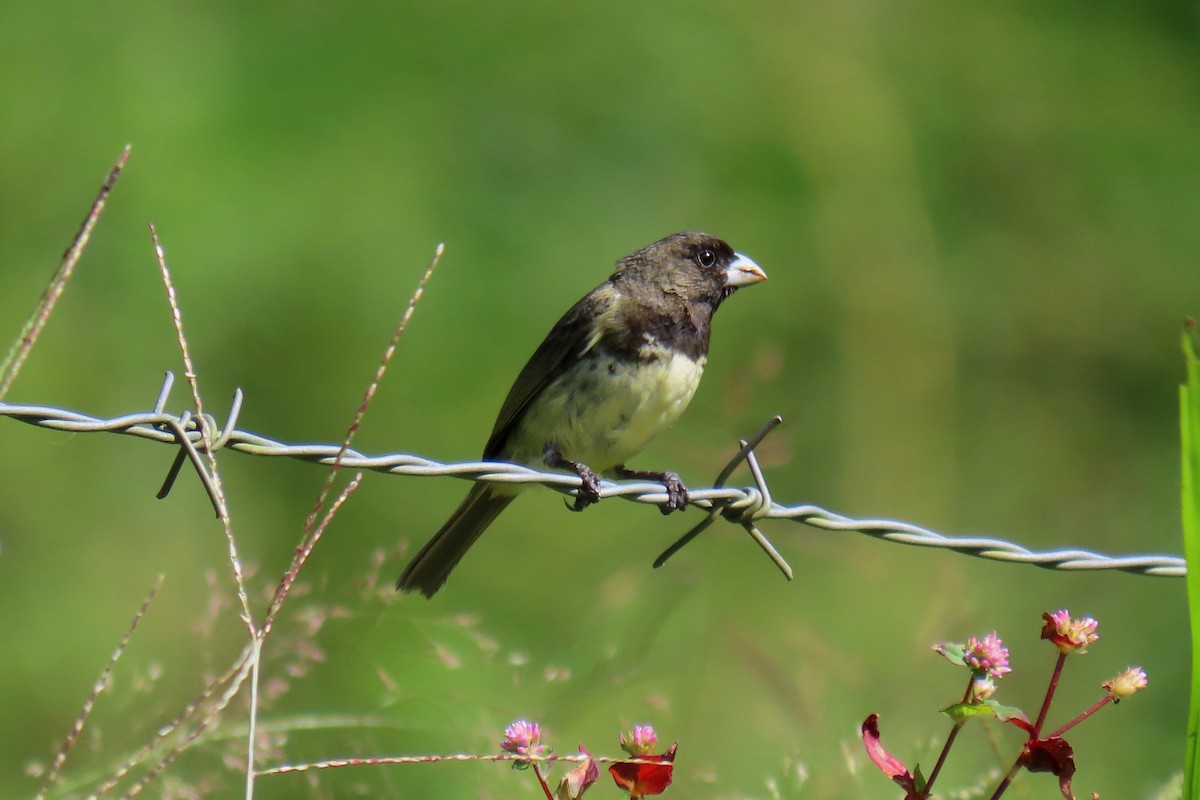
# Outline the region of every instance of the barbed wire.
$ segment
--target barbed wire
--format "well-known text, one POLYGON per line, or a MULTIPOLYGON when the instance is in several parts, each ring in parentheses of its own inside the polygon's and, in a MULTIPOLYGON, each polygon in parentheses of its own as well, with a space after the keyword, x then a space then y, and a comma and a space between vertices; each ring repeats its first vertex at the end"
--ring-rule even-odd
MULTIPOLYGON (((174 376, 168 372, 153 410, 105 419, 61 408, 0 403, 0 415, 40 427, 77 433, 117 433, 182 447, 158 496, 166 496, 185 460, 190 460, 212 495, 211 478, 199 453, 223 449, 260 456, 292 458, 330 466, 407 476, 447 476, 498 483, 539 484, 571 496, 582 484, 578 476, 539 470, 516 464, 482 461, 447 463, 405 453, 370 456, 337 444, 287 444, 235 428, 244 398, 240 390, 235 392, 230 412, 223 428, 211 415, 171 414, 165 411, 174 376)), ((1078 549, 1035 551, 999 538, 946 536, 914 524, 885 519, 854 519, 808 504, 790 506, 774 502, 753 449, 781 421, 776 416, 741 446, 711 488, 689 490, 690 504, 708 511, 708 516, 668 549, 655 562, 656 568, 720 516, 742 525, 790 580, 792 570, 756 527, 760 519, 787 519, 827 531, 856 532, 894 543, 946 549, 980 558, 1028 564, 1056 570, 1115 570, 1152 576, 1181 577, 1187 573, 1183 557, 1153 554, 1113 556, 1078 549), (750 468, 756 485, 742 488, 725 487, 725 480, 744 459, 750 468)), ((661 484, 635 481, 602 481, 600 495, 661 506, 669 499, 661 484)))

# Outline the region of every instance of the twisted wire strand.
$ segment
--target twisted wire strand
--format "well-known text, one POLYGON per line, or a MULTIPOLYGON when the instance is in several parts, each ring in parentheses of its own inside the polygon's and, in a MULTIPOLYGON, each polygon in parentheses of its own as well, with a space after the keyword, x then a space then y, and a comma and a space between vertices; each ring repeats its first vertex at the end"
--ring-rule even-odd
MULTIPOLYGON (((77 433, 116 433, 183 447, 203 479, 207 479, 206 467, 195 454, 223 448, 258 456, 295 458, 332 467, 341 451, 341 467, 398 475, 442 476, 501 483, 538 484, 570 495, 581 486, 579 476, 547 472, 516 464, 481 461, 448 463, 404 453, 370 456, 351 449, 343 452, 340 444, 287 444, 235 428, 242 401, 240 389, 235 395, 227 424, 222 428, 209 414, 199 419, 189 412, 177 416, 164 411, 172 380, 169 372, 153 411, 104 419, 61 408, 0 403, 0 415, 44 428, 77 433)), ((657 560, 656 567, 718 515, 744 526, 756 539, 762 538, 753 524, 761 519, 787 519, 827 531, 852 532, 907 545, 947 549, 970 556, 1061 570, 1116 570, 1151 576, 1181 577, 1186 574, 1185 560, 1179 556, 1144 554, 1116 557, 1079 549, 1035 551, 999 538, 946 536, 910 523, 885 519, 853 519, 810 504, 789 506, 773 501, 752 449, 780 420, 776 417, 743 447, 712 488, 689 490, 691 504, 709 511, 709 516, 657 560), (749 462, 757 486, 742 488, 724 487, 724 479, 742 458, 749 462)), ((600 495, 660 506, 668 501, 664 488, 658 483, 603 481, 600 495)), ((790 579, 786 562, 775 561, 790 579)), ((171 475, 160 496, 170 489, 171 475)))

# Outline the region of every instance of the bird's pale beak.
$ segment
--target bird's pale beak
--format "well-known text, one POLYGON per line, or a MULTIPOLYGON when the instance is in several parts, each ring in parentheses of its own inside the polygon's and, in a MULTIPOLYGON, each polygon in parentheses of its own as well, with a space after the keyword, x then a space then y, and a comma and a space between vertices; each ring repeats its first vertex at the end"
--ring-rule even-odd
POLYGON ((739 253, 734 253, 735 259, 727 266, 725 281, 725 285, 729 287, 739 287, 758 283, 767 279, 766 273, 752 260, 746 256, 739 253))

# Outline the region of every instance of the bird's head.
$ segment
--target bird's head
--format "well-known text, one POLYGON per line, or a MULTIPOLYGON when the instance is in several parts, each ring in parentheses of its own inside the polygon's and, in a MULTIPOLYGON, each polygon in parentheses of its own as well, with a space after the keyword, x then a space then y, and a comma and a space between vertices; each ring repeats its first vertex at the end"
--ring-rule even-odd
POLYGON ((746 256, 736 252, 723 240, 710 234, 699 232, 685 232, 672 235, 651 244, 620 260, 612 280, 619 285, 635 284, 659 289, 666 294, 679 296, 686 301, 708 303, 715 307, 739 288, 766 280, 766 274, 758 265, 746 256))

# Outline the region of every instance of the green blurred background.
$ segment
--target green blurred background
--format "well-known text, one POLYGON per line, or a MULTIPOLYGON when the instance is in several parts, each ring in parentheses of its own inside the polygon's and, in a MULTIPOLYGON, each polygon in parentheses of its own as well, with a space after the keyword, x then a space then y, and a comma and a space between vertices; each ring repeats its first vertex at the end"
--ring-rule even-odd
MULTIPOLYGON (((708 229, 759 261, 772 280, 734 298, 717 317, 708 375, 689 412, 634 464, 678 470, 692 487, 707 485, 743 437, 776 412, 787 420, 761 451, 775 497, 857 516, 905 518, 947 533, 996 535, 1036 548, 1079 547, 1110 553, 1179 552, 1176 408, 1181 320, 1200 311, 1200 20, 1195 3, 733 3, 419 3, 0 4, 0 326, 14 337, 109 167, 127 141, 134 153, 68 293, 8 399, 112 416, 151 407, 164 369, 182 370, 145 223, 157 223, 175 278, 208 409, 222 417, 235 386, 248 395, 240 427, 290 442, 340 440, 402 307, 438 241, 448 248, 355 445, 451 460, 476 458, 511 379, 553 321, 622 255, 675 230, 708 229)), ((466 489, 460 480, 369 476, 323 540, 265 656, 267 763, 343 756, 494 751, 504 725, 521 715, 540 720, 557 750, 617 754, 616 730, 647 720, 680 745, 674 797, 781 797, 894 798, 898 790, 864 762, 856 726, 878 711, 887 746, 930 769, 949 725, 936 711, 960 696, 965 676, 928 652, 931 643, 999 630, 1013 653, 999 699, 1035 713, 1054 655, 1038 638, 1041 612, 1062 607, 1100 619, 1101 642, 1070 663, 1050 723, 1061 724, 1100 696, 1099 684, 1130 663, 1147 668, 1151 689, 1074 732, 1080 796, 1154 797, 1181 767, 1189 669, 1183 581, 1108 573, 1060 574, 771 522, 763 527, 797 571, 788 585, 736 526, 717 525, 658 572, 650 560, 697 519, 612 501, 572 516, 553 492, 530 492, 489 532, 433 603, 389 592, 406 552, 437 528, 466 489)), ((153 498, 174 452, 147 442, 47 432, 0 419, 0 796, 27 796, 156 574, 167 578, 65 772, 89 787, 169 718, 241 649, 225 544, 197 481, 186 476, 166 503, 153 498)), ((226 454, 220 460, 257 610, 285 568, 325 472, 310 465, 226 454)), ((537 797, 532 776, 485 763, 344 769, 259 781, 262 797, 537 797)), ((184 756, 152 790, 236 794, 244 708, 236 703, 213 737, 184 756)), ((939 789, 995 785, 983 777, 1020 747, 1017 731, 972 726, 959 741, 939 789)), ((1008 797, 1056 797, 1052 777, 1023 775, 1008 797)))

